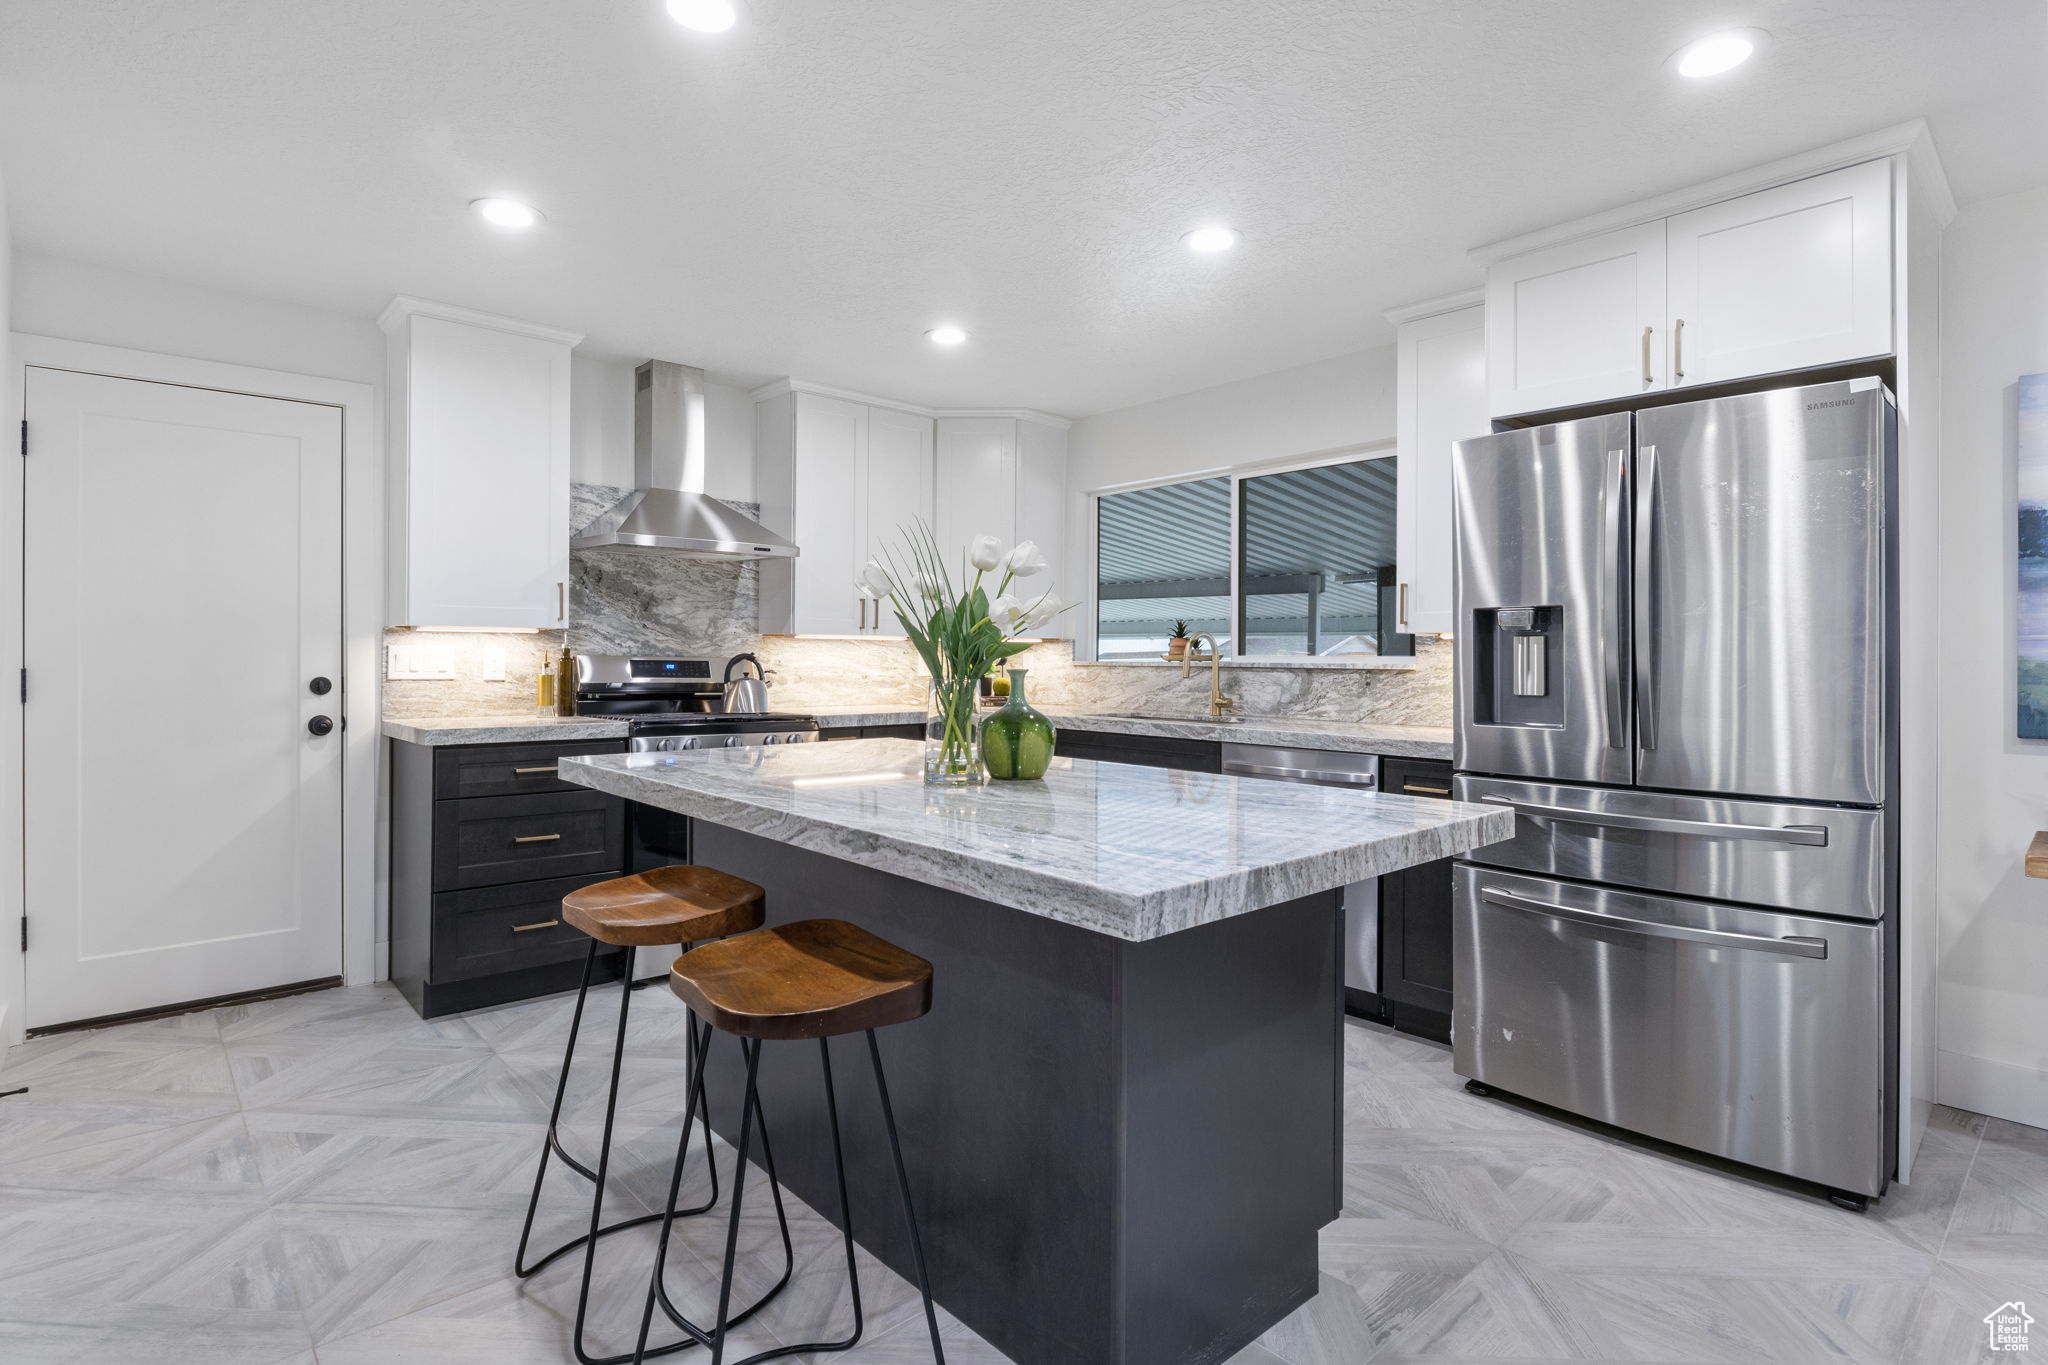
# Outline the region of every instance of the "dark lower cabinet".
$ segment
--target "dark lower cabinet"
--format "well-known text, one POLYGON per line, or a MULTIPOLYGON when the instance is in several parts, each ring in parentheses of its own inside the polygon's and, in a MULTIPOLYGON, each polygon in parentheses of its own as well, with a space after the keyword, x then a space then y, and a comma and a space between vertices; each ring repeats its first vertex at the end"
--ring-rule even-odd
MULTIPOLYGON (((555 766, 563 756, 624 752, 624 741, 504 745, 427 746, 391 742, 391 975, 394 984, 424 1018, 571 989, 580 981, 589 941, 559 920, 560 902, 572 890, 620 875, 627 865, 627 809, 624 801, 560 780, 555 766)), ((625 960, 618 949, 604 949, 599 962, 600 979, 616 980, 625 960)))
MULTIPOLYGON (((1441 859, 1380 877, 1380 1015, 1401 1030, 1448 1042, 1453 997, 1452 902, 1452 859, 1441 859)), ((1452 765, 1430 760, 1387 758, 1382 763, 1382 791, 1433 799, 1450 799, 1452 765)))
POLYGON ((920 740, 925 737, 924 726, 917 724, 898 724, 894 725, 842 726, 821 729, 820 738, 826 741, 846 740, 868 738, 896 738, 920 740))
POLYGON ((1219 742, 1141 735, 1108 733, 1058 728, 1055 752, 1068 757, 1212 773, 1220 772, 1222 748, 1219 742))

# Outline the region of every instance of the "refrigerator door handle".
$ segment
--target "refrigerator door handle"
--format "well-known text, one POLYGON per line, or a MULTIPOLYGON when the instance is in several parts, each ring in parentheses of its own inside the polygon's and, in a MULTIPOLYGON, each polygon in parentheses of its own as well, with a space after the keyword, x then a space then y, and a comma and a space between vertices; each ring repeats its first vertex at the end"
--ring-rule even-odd
POLYGON ((1658 642, 1655 627, 1655 524, 1657 485, 1657 453, 1655 445, 1641 446, 1637 464, 1637 503, 1634 536, 1634 653, 1636 676, 1636 705, 1640 748, 1651 751, 1657 747, 1657 712, 1655 686, 1657 670, 1658 642))
POLYGON ((1620 813, 1609 813, 1522 802, 1501 795, 1481 795, 1480 802, 1506 806, 1521 814, 1555 821, 1690 836, 1786 843, 1814 847, 1827 847, 1829 840, 1827 827, 1815 825, 1766 826, 1691 820, 1620 813))
POLYGON ((1823 960, 1829 955, 1826 939, 1795 936, 1771 937, 1691 927, 1585 911, 1525 896, 1499 886, 1481 886, 1479 896, 1490 904, 1569 922, 1659 938, 1699 943, 1711 947, 1761 952, 1823 960))
POLYGON ((1625 749, 1628 743, 1625 710, 1623 647, 1626 604, 1621 546, 1624 527, 1626 449, 1617 449, 1607 453, 1606 486, 1603 495, 1605 518, 1602 551, 1603 638, 1602 645, 1607 741, 1610 748, 1625 749))

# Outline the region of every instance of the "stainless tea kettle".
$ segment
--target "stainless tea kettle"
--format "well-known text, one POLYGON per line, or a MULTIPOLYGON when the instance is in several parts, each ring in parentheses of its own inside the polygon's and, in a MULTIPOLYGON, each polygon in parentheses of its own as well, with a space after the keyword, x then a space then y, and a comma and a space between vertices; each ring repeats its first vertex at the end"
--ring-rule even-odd
POLYGON ((725 669, 723 692, 723 711, 729 714, 764 714, 768 709, 765 673, 758 658, 752 652, 733 655, 725 669), (734 677, 734 669, 744 663, 750 663, 754 670, 754 677, 734 677))

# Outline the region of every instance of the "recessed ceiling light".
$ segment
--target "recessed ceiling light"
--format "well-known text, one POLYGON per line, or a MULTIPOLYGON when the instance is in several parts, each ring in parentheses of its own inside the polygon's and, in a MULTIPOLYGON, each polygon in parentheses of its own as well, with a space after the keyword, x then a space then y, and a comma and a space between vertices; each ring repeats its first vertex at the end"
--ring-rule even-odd
POLYGON ((738 13, 733 0, 666 0, 666 9, 672 19, 687 28, 701 32, 721 32, 732 28, 737 21, 738 13))
POLYGON ((1743 29, 1723 32, 1704 37, 1679 50, 1671 60, 1678 74, 1690 78, 1703 78, 1720 74, 1740 65, 1756 53, 1765 35, 1759 30, 1743 29))
POLYGON ((926 331, 925 335, 932 343, 943 346, 957 346, 967 341, 967 333, 958 327, 950 326, 943 326, 926 331))
POLYGON ((521 202, 505 198, 489 197, 473 201, 472 206, 479 215, 492 224, 506 228, 521 229, 533 226, 541 216, 538 211, 521 202))
POLYGON ((1222 226, 1208 226, 1185 233, 1181 240, 1188 248, 1198 253, 1211 254, 1226 251, 1238 243, 1239 235, 1234 229, 1222 226))

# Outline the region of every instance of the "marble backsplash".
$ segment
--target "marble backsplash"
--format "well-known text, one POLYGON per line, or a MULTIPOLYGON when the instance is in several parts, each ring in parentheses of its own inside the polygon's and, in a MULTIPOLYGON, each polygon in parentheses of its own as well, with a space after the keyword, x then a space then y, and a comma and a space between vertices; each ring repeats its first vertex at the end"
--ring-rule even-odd
MULTIPOLYGON (((536 675, 567 644, 571 651, 704 657, 718 666, 733 653, 754 650, 770 674, 772 706, 785 710, 894 702, 921 705, 925 674, 916 654, 904 641, 757 636, 758 566, 613 547, 571 553, 570 629, 532 634, 470 633, 435 637, 455 650, 457 680, 384 682, 384 712, 398 718, 529 713, 534 707, 536 675), (505 650, 505 681, 483 682, 486 657, 495 649, 505 650)), ((1443 726, 1451 724, 1451 645, 1431 637, 1419 637, 1414 669, 1224 668, 1224 687, 1242 714, 1443 726)), ((1184 680, 1176 666, 1077 663, 1063 640, 1035 646, 1015 661, 1030 670, 1029 696, 1049 706, 1198 716, 1206 711, 1209 679, 1199 667, 1184 680)), ((614 505, 627 490, 579 483, 573 489, 572 526, 579 530, 614 505)), ((409 633, 391 630, 386 643, 409 633)))

